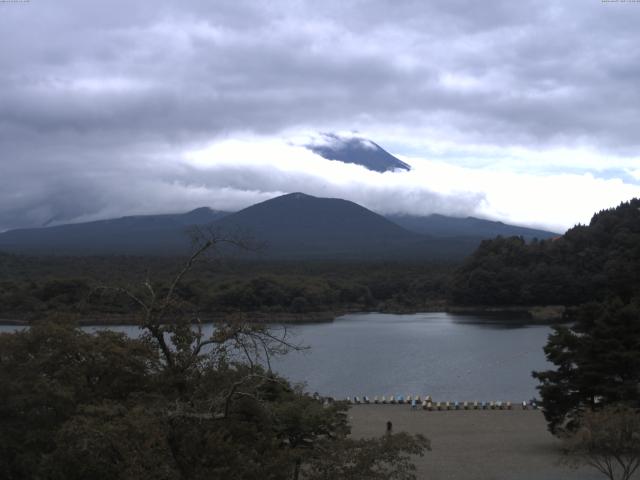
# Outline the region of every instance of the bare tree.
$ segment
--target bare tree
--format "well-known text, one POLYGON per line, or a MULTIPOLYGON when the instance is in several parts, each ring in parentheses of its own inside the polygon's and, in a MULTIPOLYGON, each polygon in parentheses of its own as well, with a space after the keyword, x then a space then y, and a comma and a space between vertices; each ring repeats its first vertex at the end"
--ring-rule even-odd
MULTIPOLYGON (((214 260, 228 253, 230 248, 242 251, 254 251, 262 247, 243 234, 227 235, 207 228, 194 228, 191 233, 193 242, 192 251, 169 283, 160 289, 148 276, 138 288, 124 287, 102 287, 125 295, 138 306, 140 311, 139 327, 143 330, 143 337, 157 345, 161 354, 161 364, 167 373, 180 379, 192 369, 196 369, 206 363, 234 362, 246 365, 245 374, 221 393, 214 405, 209 405, 206 412, 190 412, 190 416, 223 418, 227 416, 232 400, 241 397, 254 397, 266 382, 280 382, 271 369, 271 357, 306 348, 291 342, 286 327, 274 328, 267 325, 252 323, 242 316, 224 318, 215 324, 209 337, 205 334, 201 317, 180 295, 181 283, 197 264, 207 260, 214 260)), ((185 409, 176 403, 176 415, 187 415, 185 409)))
POLYGON ((589 410, 584 413, 580 422, 580 427, 576 432, 565 438, 565 448, 568 463, 575 466, 586 464, 598 470, 610 480, 629 480, 640 466, 640 411, 628 407, 612 405, 596 411, 589 410))

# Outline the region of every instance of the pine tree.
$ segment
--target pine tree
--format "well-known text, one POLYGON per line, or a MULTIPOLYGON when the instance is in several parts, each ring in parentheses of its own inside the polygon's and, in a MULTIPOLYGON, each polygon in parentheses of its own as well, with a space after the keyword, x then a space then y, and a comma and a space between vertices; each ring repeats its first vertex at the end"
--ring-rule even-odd
POLYGON ((589 303, 580 308, 576 323, 571 327, 556 327, 545 348, 546 357, 558 369, 532 373, 541 383, 539 390, 543 400, 544 413, 551 431, 556 434, 563 429, 574 430, 577 426, 584 409, 597 409, 601 406, 612 404, 623 404, 640 407, 640 298, 625 304, 617 298, 603 303, 589 303))

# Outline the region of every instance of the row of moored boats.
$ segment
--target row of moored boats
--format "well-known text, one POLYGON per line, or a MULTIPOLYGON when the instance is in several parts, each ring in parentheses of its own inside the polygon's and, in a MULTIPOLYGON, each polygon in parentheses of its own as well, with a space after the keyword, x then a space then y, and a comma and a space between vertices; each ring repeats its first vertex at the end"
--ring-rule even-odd
MULTIPOLYGON (((354 404, 407 404, 414 408, 420 407, 425 410, 507 410, 515 408, 511 401, 491 401, 487 402, 483 401, 463 402, 451 401, 433 401, 430 395, 423 397, 419 396, 391 396, 376 396, 372 398, 365 396, 346 397, 347 403, 354 404)), ((533 400, 529 401, 524 401, 516 405, 523 409, 537 409, 539 405, 533 400)))

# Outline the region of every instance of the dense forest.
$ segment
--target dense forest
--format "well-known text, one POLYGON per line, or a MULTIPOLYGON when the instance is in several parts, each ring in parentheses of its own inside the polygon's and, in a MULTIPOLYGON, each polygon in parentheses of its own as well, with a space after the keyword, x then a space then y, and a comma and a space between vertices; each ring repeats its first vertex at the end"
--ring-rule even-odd
MULTIPOLYGON (((354 311, 402 312, 440 310, 453 306, 512 307, 536 305, 559 305, 574 306, 615 296, 627 303, 640 288, 640 200, 636 199, 594 215, 589 225, 577 225, 563 236, 552 239, 526 241, 520 237, 504 237, 483 241, 476 251, 461 265, 445 262, 407 262, 245 261, 234 256, 225 260, 212 258, 196 267, 192 276, 181 285, 180 293, 191 309, 208 319, 240 313, 263 314, 261 318, 296 321, 330 319, 336 314, 354 311)), ((182 259, 177 257, 96 256, 80 257, 47 257, 0 254, 0 320, 28 320, 60 314, 74 314, 89 321, 120 321, 131 313, 134 306, 131 299, 117 293, 123 288, 135 289, 148 280, 159 291, 166 287, 182 259)))
POLYGON ((617 207, 596 213, 588 226, 579 225, 569 230, 564 236, 553 239, 527 243, 518 237, 500 238, 484 241, 456 272, 451 287, 450 298, 453 303, 464 305, 577 305, 590 301, 615 296, 626 302, 640 289, 640 199, 634 199, 617 207))
POLYGON ((351 439, 345 403, 308 394, 271 371, 269 358, 297 348, 284 334, 273 332, 267 327, 238 321, 222 322, 209 338, 194 326, 178 288, 191 264, 190 259, 174 278, 169 288, 158 293, 151 285, 144 296, 128 291, 135 300, 142 335, 138 339, 108 330, 89 335, 67 319, 34 323, 30 328, 0 335, 0 478, 17 480, 38 479, 192 479, 219 478, 243 480, 256 479, 328 480, 333 478, 415 480, 412 456, 423 454, 431 446, 424 436, 389 432, 381 438, 351 439))
MULTIPOLYGON (((181 284, 179 293, 190 309, 208 319, 223 315, 241 313, 264 314, 264 318, 300 320, 320 318, 314 314, 325 313, 328 320, 336 313, 355 311, 373 311, 402 312, 443 308, 453 266, 448 264, 424 263, 412 264, 400 263, 254 262, 209 260, 196 266, 192 275, 181 284)), ((29 320, 63 313, 76 315, 89 321, 122 321, 135 307, 131 299, 118 293, 121 288, 140 288, 147 278, 159 292, 166 287, 182 259, 162 257, 31 257, 33 256, 0 255, 0 319, 29 320)))
MULTIPOLYGON (((617 458, 637 459, 637 431, 627 428, 626 424, 637 424, 637 413, 640 406, 640 278, 640 200, 634 199, 613 209, 602 211, 594 215, 589 225, 575 227, 562 238, 552 242, 543 242, 523 248, 517 246, 517 242, 500 240, 486 245, 465 265, 468 279, 488 265, 503 265, 492 273, 511 277, 513 301, 526 302, 529 298, 573 305, 570 317, 572 324, 555 326, 544 349, 547 358, 556 368, 532 373, 540 382, 539 389, 549 430, 561 436, 574 431, 574 440, 581 438, 593 414, 601 415, 607 431, 622 439, 620 446, 612 450, 611 436, 604 436, 607 451, 617 458), (515 250, 521 250, 519 263, 512 255, 515 250), (624 415, 624 411, 632 413, 631 422, 624 415)), ((490 293, 464 282, 459 273, 455 293, 472 302, 490 293)), ((504 292, 499 292, 491 301, 505 301, 504 292)), ((597 454, 603 454, 601 444, 597 454)))

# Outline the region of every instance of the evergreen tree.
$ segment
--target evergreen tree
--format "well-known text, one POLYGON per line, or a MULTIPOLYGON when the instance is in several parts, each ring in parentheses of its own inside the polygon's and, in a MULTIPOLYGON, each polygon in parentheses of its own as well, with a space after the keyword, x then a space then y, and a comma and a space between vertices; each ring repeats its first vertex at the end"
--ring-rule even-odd
POLYGON ((628 303, 615 299, 602 303, 589 303, 580 308, 575 323, 572 327, 556 326, 544 350, 548 360, 556 366, 556 370, 534 372, 533 376, 542 382, 539 388, 546 418, 551 432, 556 433, 566 428, 572 430, 578 425, 583 411, 610 404, 626 404, 632 406, 640 406, 640 297, 628 303))
POLYGON ((590 301, 602 301, 606 298, 616 296, 627 302, 640 290, 640 199, 634 199, 611 209, 602 211, 594 215, 588 226, 578 225, 556 239, 526 243, 520 238, 499 238, 484 241, 456 272, 451 285, 450 299, 456 304, 469 305, 568 305, 575 306, 590 301))

